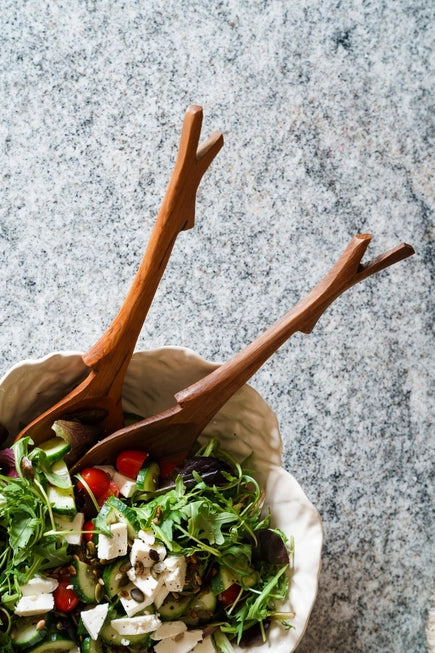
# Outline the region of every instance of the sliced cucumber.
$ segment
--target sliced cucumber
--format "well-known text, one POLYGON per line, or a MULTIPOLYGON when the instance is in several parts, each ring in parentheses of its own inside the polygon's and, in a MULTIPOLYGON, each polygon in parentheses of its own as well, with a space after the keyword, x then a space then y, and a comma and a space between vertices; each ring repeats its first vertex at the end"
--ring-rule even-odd
POLYGON ((61 653, 72 650, 77 645, 71 638, 59 632, 53 632, 46 637, 43 641, 32 648, 28 649, 28 653, 61 653))
POLYGON ((63 459, 55 461, 51 468, 52 472, 63 478, 67 481, 70 486, 72 486, 71 478, 69 473, 69 469, 63 459))
POLYGON ((189 626, 195 626, 210 621, 213 616, 216 609, 216 597, 212 590, 207 589, 202 591, 196 595, 189 605, 187 610, 181 619, 189 626))
POLYGON ((111 625, 109 620, 102 628, 99 635, 101 639, 105 644, 117 646, 121 646, 139 644, 146 646, 150 646, 151 642, 151 637, 149 633, 142 633, 134 635, 127 635, 118 633, 111 625))
POLYGON ((159 614, 162 621, 168 621, 177 620, 185 614, 189 607, 193 599, 192 596, 185 596, 177 598, 173 598, 170 594, 170 596, 166 598, 162 604, 159 609, 159 614))
POLYGON ((122 522, 126 524, 128 536, 131 540, 135 538, 140 527, 134 511, 130 508, 121 500, 114 496, 110 496, 104 504, 95 520, 95 529, 103 532, 107 532, 107 527, 111 524, 122 522))
POLYGON ((139 472, 136 480, 137 488, 140 490, 147 492, 154 492, 158 487, 159 480, 160 474, 160 468, 157 462, 152 461, 142 467, 139 472))
POLYGON ((47 495, 49 502, 52 506, 53 512, 62 515, 67 515, 73 517, 77 512, 75 501, 74 492, 72 487, 64 488, 60 488, 50 485, 47 487, 47 495))
POLYGON ((71 583, 76 594, 81 601, 85 603, 96 603, 98 579, 94 573, 92 566, 80 560, 74 560, 73 565, 76 570, 76 575, 71 575, 71 583))
POLYGON ((92 640, 90 637, 86 637, 81 644, 81 653, 103 653, 103 643, 99 640, 92 640))
POLYGON ((31 618, 23 618, 18 620, 14 629, 13 638, 14 647, 19 650, 28 648, 44 640, 47 634, 47 628, 45 627, 39 630, 36 628, 39 619, 31 618))
POLYGON ((211 589, 215 594, 219 594, 227 589, 231 585, 235 583, 244 588, 249 588, 254 586, 258 581, 258 573, 250 565, 246 557, 242 556, 236 557, 232 555, 228 555, 221 558, 221 563, 217 574, 212 578, 211 585, 211 589))
POLYGON ((46 455, 49 462, 54 463, 58 461, 63 458, 68 451, 70 451, 71 447, 63 438, 55 436, 37 446, 44 451, 46 455))
POLYGON ((220 565, 216 574, 211 581, 211 588, 213 592, 217 595, 221 593, 227 589, 235 583, 239 583, 238 576, 231 570, 222 565, 220 565))
POLYGON ((131 566, 129 556, 125 556, 104 567, 102 576, 105 586, 106 594, 111 598, 117 595, 121 589, 130 582, 126 572, 127 572, 130 566, 131 566))

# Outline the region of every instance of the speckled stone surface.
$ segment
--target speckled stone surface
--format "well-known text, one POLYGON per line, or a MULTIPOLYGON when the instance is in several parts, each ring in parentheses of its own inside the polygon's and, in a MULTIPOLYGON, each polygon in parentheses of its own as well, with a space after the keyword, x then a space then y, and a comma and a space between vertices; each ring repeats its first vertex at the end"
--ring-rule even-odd
POLYGON ((284 466, 294 474, 322 515, 325 538, 319 593, 307 632, 298 650, 302 653, 420 653, 425 650, 425 624, 434 582, 433 561, 433 355, 431 277, 433 258, 433 169, 430 158, 431 6, 423 0, 326 0, 122 1, 96 0, 63 2, 3 0, 1 12, 0 85, 1 120, 0 255, 0 375, 17 361, 57 350, 87 350, 115 316, 140 261, 172 169, 185 109, 194 102, 204 107, 203 137, 220 128, 226 143, 200 185, 195 228, 180 235, 136 348, 182 344, 213 360, 226 360, 282 315, 323 276, 355 233, 372 232, 371 257, 405 240, 414 246, 418 254, 352 289, 329 309, 310 336, 296 334, 251 380, 277 414, 284 443, 284 466))

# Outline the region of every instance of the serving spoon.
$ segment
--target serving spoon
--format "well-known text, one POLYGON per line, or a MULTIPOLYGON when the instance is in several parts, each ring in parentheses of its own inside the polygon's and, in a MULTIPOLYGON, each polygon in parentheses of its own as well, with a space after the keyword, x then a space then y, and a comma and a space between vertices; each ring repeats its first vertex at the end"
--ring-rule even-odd
POLYGON ((27 425, 17 436, 16 440, 28 435, 37 445, 53 436, 52 425, 59 418, 67 419, 75 415, 96 414, 102 416, 99 425, 103 434, 112 433, 124 425, 121 398, 124 377, 144 321, 164 271, 179 232, 190 228, 194 225, 196 192, 203 175, 223 145, 223 135, 216 131, 198 148, 202 122, 202 108, 194 105, 188 108, 184 119, 176 163, 142 261, 126 297, 117 315, 109 328, 91 349, 81 357, 89 370, 86 378, 63 398, 27 425))
POLYGON ((413 247, 404 243, 364 264, 360 263, 371 239, 370 234, 361 234, 354 237, 336 263, 315 288, 290 311, 244 349, 205 377, 175 394, 176 405, 158 414, 121 429, 98 442, 72 466, 72 472, 76 472, 85 467, 97 464, 111 463, 122 450, 132 448, 146 450, 157 460, 166 460, 169 452, 171 459, 181 459, 188 454, 197 438, 219 410, 238 389, 243 386, 271 355, 297 330, 309 334, 326 308, 342 293, 360 281, 397 262, 414 254, 413 247))

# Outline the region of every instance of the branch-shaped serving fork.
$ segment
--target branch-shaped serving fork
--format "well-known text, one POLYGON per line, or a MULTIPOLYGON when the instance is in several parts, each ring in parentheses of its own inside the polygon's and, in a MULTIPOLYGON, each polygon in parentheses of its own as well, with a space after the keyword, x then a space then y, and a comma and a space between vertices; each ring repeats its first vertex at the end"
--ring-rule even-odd
POLYGON ((194 226, 196 192, 203 175, 223 145, 223 136, 218 131, 214 133, 198 148, 202 122, 202 109, 198 106, 190 106, 184 120, 176 163, 141 264, 118 314, 108 329, 98 341, 82 358, 89 371, 87 377, 66 396, 34 420, 18 434, 17 439, 28 436, 37 444, 53 436, 51 426, 55 420, 88 411, 100 412, 103 417, 100 425, 105 433, 112 433, 123 426, 121 396, 124 377, 142 327, 179 232, 194 226))
POLYGON ((132 447, 149 451, 151 455, 159 460, 167 458, 169 451, 172 458, 179 458, 189 453, 196 439, 218 411, 230 398, 292 334, 298 331, 310 333, 321 315, 332 302, 346 290, 360 281, 385 268, 413 254, 413 248, 406 244, 402 244, 365 264, 360 263, 372 236, 365 233, 354 237, 335 265, 319 284, 291 310, 243 350, 202 379, 174 395, 177 403, 174 407, 116 432, 97 443, 74 465, 72 471, 77 471, 85 466, 113 461, 120 451, 132 447))

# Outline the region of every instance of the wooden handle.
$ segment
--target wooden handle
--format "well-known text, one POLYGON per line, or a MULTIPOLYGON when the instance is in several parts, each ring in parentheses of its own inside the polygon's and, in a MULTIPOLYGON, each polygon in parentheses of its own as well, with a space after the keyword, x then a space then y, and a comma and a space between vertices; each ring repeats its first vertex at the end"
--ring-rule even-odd
POLYGON ((103 362, 108 364, 111 374, 115 369, 122 378, 134 349, 137 339, 177 237, 180 231, 192 227, 194 223, 196 191, 203 175, 223 145, 223 135, 216 131, 202 146, 198 148, 202 122, 202 109, 198 106, 190 106, 186 113, 182 130, 178 154, 173 173, 166 192, 143 259, 120 311, 107 331, 99 340, 83 357, 85 364, 92 369, 100 371, 103 362))
POLYGON ((343 292, 363 279, 413 254, 413 248, 406 244, 402 244, 364 265, 359 263, 372 237, 366 233, 354 237, 335 265, 319 284, 291 310, 243 350, 203 379, 176 394, 175 398, 186 414, 195 414, 196 406, 202 415, 202 429, 224 404, 242 385, 246 383, 268 358, 296 331, 307 333, 311 331, 321 315, 332 302, 343 292))

